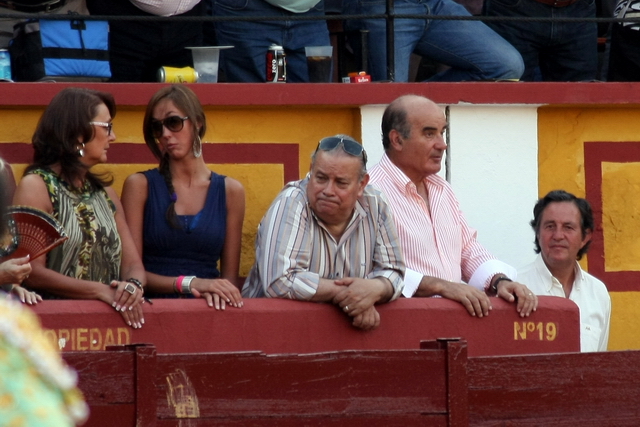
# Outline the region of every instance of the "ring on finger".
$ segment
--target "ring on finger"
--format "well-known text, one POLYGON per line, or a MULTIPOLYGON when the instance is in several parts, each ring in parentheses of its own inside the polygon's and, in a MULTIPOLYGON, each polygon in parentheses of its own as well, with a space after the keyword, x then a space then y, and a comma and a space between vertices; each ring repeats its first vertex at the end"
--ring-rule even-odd
POLYGON ((129 283, 127 283, 124 288, 124 290, 133 295, 135 293, 136 289, 136 288, 133 284, 129 283))
POLYGON ((347 304, 344 308, 344 311, 347 312, 349 311, 349 308, 347 304))

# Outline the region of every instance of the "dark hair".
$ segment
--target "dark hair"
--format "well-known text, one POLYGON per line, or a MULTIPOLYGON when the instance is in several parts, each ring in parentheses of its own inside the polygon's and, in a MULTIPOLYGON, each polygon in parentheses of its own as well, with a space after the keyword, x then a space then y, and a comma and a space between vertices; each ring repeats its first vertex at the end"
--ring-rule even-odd
MULTIPOLYGON (((563 190, 555 190, 550 192, 545 196, 537 201, 533 209, 534 219, 529 222, 535 233, 534 248, 535 253, 539 254, 541 250, 538 237, 543 212, 549 204, 557 202, 572 202, 579 210, 581 218, 581 227, 582 237, 584 238, 588 231, 593 231, 595 226, 592 209, 588 201, 583 198, 579 198, 574 195, 563 190)), ((580 260, 584 254, 588 252, 591 241, 589 241, 577 252, 577 260, 580 260)))
POLYGON ((47 168, 57 163, 61 169, 61 176, 73 187, 75 180, 86 173, 86 178, 95 188, 99 188, 110 185, 114 181, 109 174, 98 174, 92 173, 81 163, 77 148, 79 140, 84 143, 93 139, 95 135, 95 127, 89 124, 97 115, 99 105, 104 104, 110 112, 111 118, 115 117, 116 112, 115 101, 111 94, 83 88, 70 87, 62 90, 53 98, 41 116, 32 138, 34 153, 33 163, 26 169, 25 174, 37 168, 47 168))
POLYGON ((166 219, 173 228, 181 228, 175 210, 175 203, 177 199, 173 185, 169 164, 169 159, 167 154, 163 155, 153 134, 152 126, 153 116, 153 111, 159 103, 166 100, 170 101, 189 118, 188 123, 191 123, 193 134, 198 136, 201 139, 206 134, 206 117, 200 101, 192 90, 181 84, 164 87, 157 91, 150 100, 147 106, 143 122, 143 133, 146 144, 154 155, 159 161, 159 170, 166 184, 171 195, 171 202, 165 214, 166 219))
POLYGON ((383 148, 387 151, 390 147, 391 143, 389 137, 389 133, 393 130, 397 130, 404 139, 409 138, 411 130, 411 126, 407 119, 407 110, 404 104, 404 96, 395 100, 387 106, 384 112, 381 125, 383 148))

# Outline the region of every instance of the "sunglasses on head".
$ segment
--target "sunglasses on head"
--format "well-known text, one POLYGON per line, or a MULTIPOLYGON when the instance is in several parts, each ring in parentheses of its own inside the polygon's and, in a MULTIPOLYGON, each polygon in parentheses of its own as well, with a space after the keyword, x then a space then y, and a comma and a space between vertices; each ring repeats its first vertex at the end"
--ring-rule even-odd
POLYGON ((320 140, 316 150, 330 151, 341 145, 343 149, 346 153, 356 157, 362 156, 365 166, 367 161, 367 157, 366 152, 361 144, 349 138, 341 137, 327 137, 320 140))
POLYGON ((184 126, 184 121, 190 118, 187 116, 183 117, 175 116, 171 116, 161 120, 151 119, 151 128, 154 138, 160 138, 163 133, 163 127, 166 127, 169 131, 174 132, 178 132, 182 130, 184 126))

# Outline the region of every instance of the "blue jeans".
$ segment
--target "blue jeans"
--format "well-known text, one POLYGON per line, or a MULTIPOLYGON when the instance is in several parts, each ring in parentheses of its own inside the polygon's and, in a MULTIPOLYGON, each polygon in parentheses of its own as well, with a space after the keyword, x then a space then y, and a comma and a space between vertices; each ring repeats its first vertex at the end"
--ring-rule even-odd
MULTIPOLYGON (((330 44, 328 29, 325 20, 307 21, 287 21, 268 21, 250 22, 246 21, 220 22, 215 23, 217 40, 220 45, 231 45, 235 48, 221 51, 221 65, 229 82, 266 82, 266 54, 271 43, 283 46, 286 54, 288 82, 309 82, 305 50, 305 46, 321 46, 330 44)), ((307 12, 298 14, 273 6, 263 0, 214 0, 213 16, 245 17, 250 16, 276 16, 280 17, 299 16, 324 16, 324 4, 322 0, 313 8, 307 12)))
MULTIPOLYGON (((524 69, 523 61, 520 55, 509 43, 480 21, 405 19, 397 19, 395 23, 395 82, 408 82, 410 54, 414 52, 450 66, 451 68, 432 77, 429 81, 454 81, 508 79, 519 79, 524 69)), ((345 26, 347 30, 369 30, 369 71, 374 80, 386 80, 386 24, 384 19, 364 19, 346 22, 345 26)), ((466 16, 470 15, 464 7, 450 0, 395 0, 395 14, 466 16)), ((344 14, 385 14, 385 0, 343 0, 344 14)))
MULTIPOLYGON (((543 81, 587 81, 596 79, 598 66, 597 47, 597 24, 584 22, 517 22, 493 21, 488 24, 513 45, 521 54, 525 63, 525 71, 521 80, 530 81, 538 80, 537 74, 538 68, 543 81)), ((596 0, 580 0, 569 6, 557 8, 531 0, 486 0, 484 12, 489 16, 578 18, 587 17, 596 18, 596 0)))

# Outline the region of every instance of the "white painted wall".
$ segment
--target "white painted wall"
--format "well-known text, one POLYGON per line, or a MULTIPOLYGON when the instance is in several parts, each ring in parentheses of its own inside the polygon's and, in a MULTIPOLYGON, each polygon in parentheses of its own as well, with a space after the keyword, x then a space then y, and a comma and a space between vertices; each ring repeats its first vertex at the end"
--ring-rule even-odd
MULTIPOLYGON (((533 235, 528 223, 531 218, 531 212, 538 195, 537 132, 537 106, 451 105, 449 109, 450 118, 449 147, 449 168, 450 180, 469 224, 478 230, 478 240, 495 256, 517 268, 526 265, 534 259, 533 246, 533 235)), ((385 105, 361 106, 363 143, 370 159, 369 166, 375 165, 383 154, 380 125, 385 105)), ((444 164, 441 174, 445 174, 444 164)))
POLYGON ((538 169, 537 106, 489 106, 455 105, 450 107, 450 140, 451 182, 469 224, 478 230, 478 239, 493 255, 517 268, 530 263, 535 257, 533 250, 533 232, 528 224, 532 217, 532 210, 538 195, 538 169))

